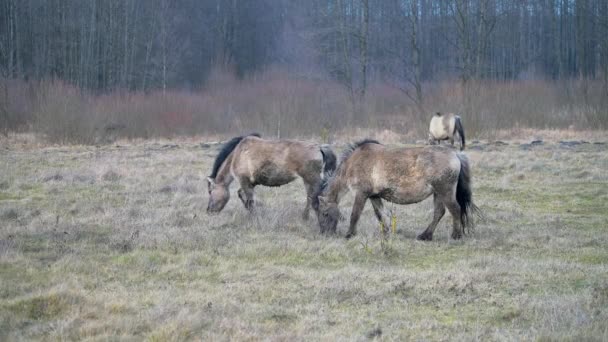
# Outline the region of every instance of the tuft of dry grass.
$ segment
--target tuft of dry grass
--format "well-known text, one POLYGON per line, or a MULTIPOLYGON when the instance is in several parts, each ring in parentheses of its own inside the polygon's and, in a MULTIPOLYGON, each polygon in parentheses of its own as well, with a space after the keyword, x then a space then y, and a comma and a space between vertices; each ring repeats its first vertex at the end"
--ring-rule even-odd
MULTIPOLYGON (((449 215, 439 225, 434 242, 417 242, 414 235, 425 228, 433 215, 430 201, 408 206, 387 205, 397 216, 397 232, 383 243, 370 205, 363 213, 355 239, 320 236, 315 217, 306 223, 299 218, 305 203, 303 185, 298 182, 279 188, 256 188, 257 214, 251 217, 242 207, 232 186, 232 198, 221 215, 207 216, 205 179, 219 146, 190 140, 170 141, 158 140, 108 146, 59 146, 19 148, 19 143, 0 151, 0 335, 2 341, 64 339, 186 340, 190 339, 347 340, 379 339, 398 340, 608 340, 605 322, 608 318, 608 252, 608 178, 605 171, 608 160, 606 145, 589 143, 571 146, 552 142, 530 146, 508 140, 503 144, 473 142, 468 153, 473 167, 475 202, 485 211, 486 221, 480 222, 474 234, 459 241, 449 240, 449 215)), ((353 196, 348 196, 340 209, 348 217, 353 196)), ((339 224, 340 235, 344 235, 348 221, 339 224)))

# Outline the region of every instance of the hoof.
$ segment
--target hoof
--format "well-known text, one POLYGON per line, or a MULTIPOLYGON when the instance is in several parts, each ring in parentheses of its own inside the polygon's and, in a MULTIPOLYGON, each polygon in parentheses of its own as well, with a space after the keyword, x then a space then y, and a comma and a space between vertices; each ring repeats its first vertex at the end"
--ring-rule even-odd
POLYGON ((453 233, 452 235, 451 233, 451 238, 455 240, 458 240, 462 238, 462 234, 458 233, 458 234, 453 233))
POLYGON ((346 239, 350 239, 354 237, 356 234, 352 233, 348 233, 345 237, 346 239))
POLYGON ((424 233, 422 233, 416 237, 417 240, 422 241, 432 241, 432 234, 424 233))

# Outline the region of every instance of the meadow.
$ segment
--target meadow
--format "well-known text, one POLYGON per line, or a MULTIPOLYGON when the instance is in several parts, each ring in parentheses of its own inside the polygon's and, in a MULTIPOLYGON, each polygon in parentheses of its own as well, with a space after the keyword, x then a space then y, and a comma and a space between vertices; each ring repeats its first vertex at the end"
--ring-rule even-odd
MULTIPOLYGON (((531 144, 531 140, 476 141, 465 151, 472 163, 475 202, 485 214, 473 233, 458 241, 449 239, 451 216, 444 216, 431 243, 414 240, 432 219, 432 200, 409 206, 390 206, 396 215, 396 232, 383 244, 371 206, 367 205, 359 223, 359 234, 351 240, 343 239, 348 223, 341 221, 337 238, 320 235, 315 216, 306 222, 299 217, 304 205, 304 191, 300 181, 280 188, 255 188, 259 209, 253 217, 244 210, 232 185, 232 198, 221 214, 209 217, 205 212, 207 201, 206 178, 220 145, 197 139, 122 141, 105 146, 32 146, 6 143, 0 150, 0 340, 128 340, 171 341, 195 339, 220 340, 608 340, 608 145, 599 133, 588 142, 552 140, 531 144)), ((341 211, 348 218, 352 197, 342 202, 341 211)), ((334 144, 339 153, 344 143, 334 144)))

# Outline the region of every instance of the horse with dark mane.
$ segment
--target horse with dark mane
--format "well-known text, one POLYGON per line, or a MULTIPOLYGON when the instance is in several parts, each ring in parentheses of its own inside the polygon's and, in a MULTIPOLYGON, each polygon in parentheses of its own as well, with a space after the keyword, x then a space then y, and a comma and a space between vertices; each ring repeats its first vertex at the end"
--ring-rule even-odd
POLYGON ((423 233, 416 237, 420 240, 432 240, 433 233, 438 223, 443 216, 447 207, 453 218, 452 238, 459 239, 472 224, 470 217, 471 213, 478 210, 472 201, 470 167, 466 156, 448 147, 432 146, 413 148, 389 148, 374 140, 367 139, 350 145, 344 153, 335 174, 322 183, 313 197, 313 207, 317 209, 321 232, 335 233, 340 213, 338 207, 341 198, 350 190, 356 191, 347 238, 355 236, 357 223, 367 200, 371 201, 376 217, 387 233, 389 225, 383 205, 383 200, 398 204, 410 204, 420 202, 433 195, 434 201, 434 211, 433 220, 423 233))
POLYGON ((304 219, 308 218, 314 190, 319 187, 324 174, 333 171, 336 166, 336 156, 328 146, 293 140, 266 140, 261 138, 259 134, 253 134, 233 138, 223 146, 215 160, 211 174, 207 179, 208 183, 209 200, 207 209, 207 213, 219 213, 227 203, 230 197, 229 187, 235 178, 240 186, 238 195, 247 210, 253 210, 254 198, 254 186, 261 185, 274 187, 287 184, 298 178, 303 180, 307 195, 307 202, 303 214, 304 219))

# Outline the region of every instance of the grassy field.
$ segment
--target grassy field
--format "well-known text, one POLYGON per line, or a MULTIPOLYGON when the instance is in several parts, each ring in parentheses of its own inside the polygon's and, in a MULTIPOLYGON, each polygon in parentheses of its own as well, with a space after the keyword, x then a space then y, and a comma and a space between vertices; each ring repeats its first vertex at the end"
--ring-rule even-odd
MULTIPOLYGON (((221 215, 210 217, 205 214, 207 196, 205 180, 219 146, 202 146, 195 142, 165 143, 144 142, 120 146, 84 147, 4 148, 0 150, 0 340, 188 340, 366 340, 608 340, 608 144, 549 144, 537 145, 476 143, 467 152, 473 164, 475 202, 484 210, 487 220, 479 223, 474 234, 459 241, 449 240, 450 216, 443 218, 432 242, 415 241, 415 235, 426 227, 433 213, 430 200, 417 205, 393 207, 397 217, 397 231, 386 244, 380 244, 379 227, 368 203, 359 225, 359 235, 351 240, 319 235, 315 217, 306 223, 299 217, 304 205, 304 188, 299 182, 280 188, 256 188, 256 196, 261 206, 256 216, 248 216, 235 194, 221 215)), ((350 213, 351 196, 342 205, 345 216, 350 213)), ((341 222, 338 229, 343 237, 348 222, 341 222)))

